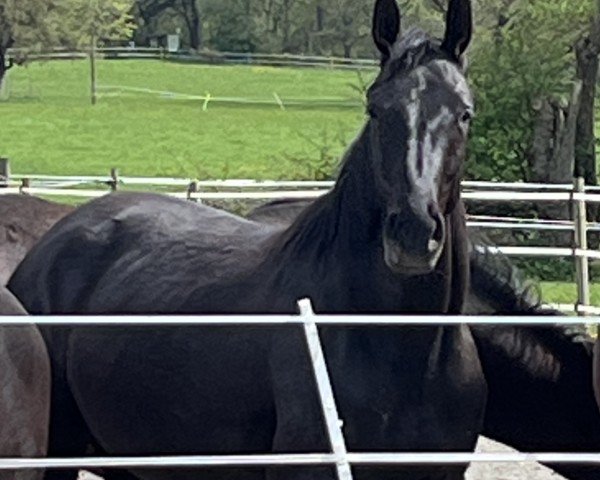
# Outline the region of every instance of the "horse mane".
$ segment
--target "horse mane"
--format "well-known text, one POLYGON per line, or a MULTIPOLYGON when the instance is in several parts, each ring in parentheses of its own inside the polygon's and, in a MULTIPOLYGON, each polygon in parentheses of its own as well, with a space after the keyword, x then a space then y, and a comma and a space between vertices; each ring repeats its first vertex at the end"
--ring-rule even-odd
MULTIPOLYGON (((328 249, 338 235, 342 235, 349 239, 354 237, 356 232, 355 223, 359 217, 364 216, 363 222, 368 215, 362 208, 353 208, 357 204, 369 204, 369 196, 374 190, 372 177, 367 173, 369 170, 366 165, 368 157, 366 139, 367 127, 364 128, 346 152, 340 163, 341 167, 333 189, 304 208, 295 219, 278 237, 272 248, 283 249, 293 243, 301 251, 313 251, 318 257, 320 252, 328 249), (354 215, 343 215, 344 212, 354 211, 354 215)), ((294 199, 285 199, 280 203, 294 203, 294 199)))
MULTIPOLYGON (((485 234, 471 230, 470 234, 471 246, 471 287, 478 295, 489 297, 489 291, 494 293, 493 303, 499 303, 497 315, 518 315, 531 316, 535 315, 556 316, 564 315, 557 310, 542 308, 541 290, 536 282, 526 277, 520 269, 514 265, 507 256, 498 251, 497 247, 485 234)), ((564 325, 558 324, 550 328, 541 329, 536 336, 536 341, 544 340, 550 345, 567 341, 577 343, 583 343, 591 349, 592 341, 585 325, 564 325)))
POLYGON ((522 273, 507 256, 498 251, 497 247, 485 234, 471 230, 470 235, 472 274, 472 288, 483 297, 489 297, 489 292, 494 291, 494 303, 500 303, 500 308, 508 312, 516 312, 523 313, 534 312, 538 313, 542 306, 541 293, 538 285, 522 273))

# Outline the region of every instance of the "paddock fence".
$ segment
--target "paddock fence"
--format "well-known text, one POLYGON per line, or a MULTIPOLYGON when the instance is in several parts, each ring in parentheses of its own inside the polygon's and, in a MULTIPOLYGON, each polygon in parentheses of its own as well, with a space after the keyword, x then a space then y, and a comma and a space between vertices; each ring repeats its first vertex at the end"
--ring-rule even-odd
POLYGON ((396 453, 386 452, 361 453, 348 451, 343 430, 343 420, 339 414, 318 330, 318 325, 335 325, 347 327, 365 326, 374 327, 389 326, 491 324, 534 326, 563 324, 567 325, 596 324, 600 318, 565 318, 557 322, 556 318, 542 317, 478 317, 450 316, 434 317, 412 316, 324 315, 315 314, 310 299, 298 301, 299 315, 192 316, 125 316, 7 317, 0 318, 0 324, 14 326, 35 324, 40 325, 102 326, 142 326, 151 327, 159 325, 180 326, 184 325, 215 326, 237 325, 242 326, 302 325, 331 449, 330 453, 317 453, 299 454, 292 453, 239 455, 187 455, 131 457, 48 458, 0 458, 0 471, 7 470, 71 468, 75 469, 110 468, 257 467, 276 466, 309 466, 326 465, 335 467, 339 480, 353 480, 351 466, 366 465, 374 466, 423 465, 462 465, 470 463, 516 463, 531 462, 596 465, 600 465, 600 453, 489 453, 441 452, 396 453))
MULTIPOLYGON (((374 59, 366 59, 310 55, 230 52, 226 51, 213 51, 205 50, 197 51, 181 50, 173 52, 161 47, 100 47, 95 50, 95 55, 100 58, 109 59, 152 59, 159 60, 163 59, 182 62, 223 65, 228 64, 245 65, 293 67, 304 67, 355 70, 375 69, 379 63, 374 59)), ((75 50, 59 47, 55 47, 36 52, 29 52, 25 49, 8 49, 8 56, 16 59, 25 58, 29 61, 70 60, 88 59, 90 55, 90 49, 75 50)))
MULTIPOLYGON (((586 209, 591 205, 600 204, 600 187, 585 186, 583 179, 579 178, 572 184, 549 184, 464 181, 462 197, 468 202, 510 203, 519 202, 539 202, 569 205, 572 212, 572 220, 546 220, 542 219, 475 215, 469 215, 467 224, 470 228, 521 231, 539 231, 570 232, 574 233, 573 245, 556 247, 542 246, 477 246, 493 253, 497 252, 512 257, 549 258, 572 258, 576 265, 577 301, 572 304, 553 304, 547 306, 567 312, 574 312, 582 316, 593 314, 600 315, 600 307, 591 305, 589 263, 600 261, 600 251, 588 249, 587 232, 600 232, 600 223, 587 221, 586 209)), ((27 194, 46 197, 69 197, 81 200, 101 197, 112 191, 123 190, 147 191, 156 190, 171 196, 196 202, 209 201, 269 201, 285 199, 316 199, 328 192, 335 184, 331 181, 260 181, 244 179, 230 180, 200 180, 177 178, 133 177, 120 176, 117 169, 112 169, 108 176, 59 176, 36 174, 11 174, 8 159, 0 159, 0 194, 27 194)))

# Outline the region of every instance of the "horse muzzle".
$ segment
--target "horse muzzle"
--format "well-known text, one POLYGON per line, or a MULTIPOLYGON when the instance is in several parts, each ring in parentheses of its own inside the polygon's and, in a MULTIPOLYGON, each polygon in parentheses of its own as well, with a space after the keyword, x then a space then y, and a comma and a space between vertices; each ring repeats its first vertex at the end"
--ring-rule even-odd
POLYGON ((436 240, 430 239, 427 253, 423 255, 416 255, 408 252, 395 242, 384 239, 383 246, 385 263, 391 271, 395 273, 409 276, 424 275, 431 273, 435 268, 441 256, 443 248, 443 244, 436 240))
POLYGON ((442 215, 432 215, 427 218, 418 218, 412 217, 410 221, 401 221, 396 215, 389 215, 384 231, 383 240, 384 262, 394 273, 412 276, 417 275, 423 275, 433 272, 441 256, 445 242, 445 223, 442 215))

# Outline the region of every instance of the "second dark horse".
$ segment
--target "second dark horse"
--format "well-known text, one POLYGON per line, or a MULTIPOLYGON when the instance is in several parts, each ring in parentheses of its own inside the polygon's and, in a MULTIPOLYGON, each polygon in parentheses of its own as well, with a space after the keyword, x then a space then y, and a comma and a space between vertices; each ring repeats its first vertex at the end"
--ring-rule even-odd
MULTIPOLYGON (((369 122, 347 154, 336 188, 308 209, 285 233, 215 210, 152 195, 114 195, 86 205, 53 229, 29 255, 9 284, 31 313, 187 312, 204 313, 293 313, 299 298, 310 297, 317 312, 342 313, 369 312, 461 313, 468 279, 464 216, 459 189, 468 129, 473 107, 471 94, 459 64, 471 36, 471 6, 467 0, 450 1, 445 39, 440 43, 418 30, 398 39, 400 16, 394 0, 377 0, 374 21, 374 39, 383 56, 381 73, 369 92, 369 122), (185 219, 192 211, 204 221, 188 225, 185 219)), ((54 329, 48 335, 53 363, 54 399, 51 439, 51 454, 81 454, 90 439, 110 454, 285 452, 328 451, 328 444, 301 329, 283 327, 243 328, 54 329)), ((467 326, 451 327, 433 325, 409 328, 321 328, 321 336, 351 451, 472 451, 483 423, 486 387, 473 338, 467 326)), ((355 468, 356 479, 461 479, 466 465, 378 468, 367 466, 355 468)), ((330 468, 207 471, 202 478, 328 479, 334 477, 330 468)), ((161 471, 136 472, 143 478, 161 477, 161 471)))

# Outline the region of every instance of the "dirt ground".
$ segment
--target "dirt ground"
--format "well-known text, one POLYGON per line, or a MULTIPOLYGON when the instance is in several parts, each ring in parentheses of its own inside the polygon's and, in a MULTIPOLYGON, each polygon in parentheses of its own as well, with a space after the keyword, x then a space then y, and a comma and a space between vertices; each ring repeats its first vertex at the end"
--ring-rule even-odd
MULTIPOLYGON (((530 463, 516 464, 512 463, 490 464, 473 464, 467 471, 466 480, 564 480, 564 477, 554 473, 542 465, 534 463, 530 463)), ((477 451, 482 452, 508 452, 513 451, 511 448, 483 437, 481 437, 478 446, 477 451)))

